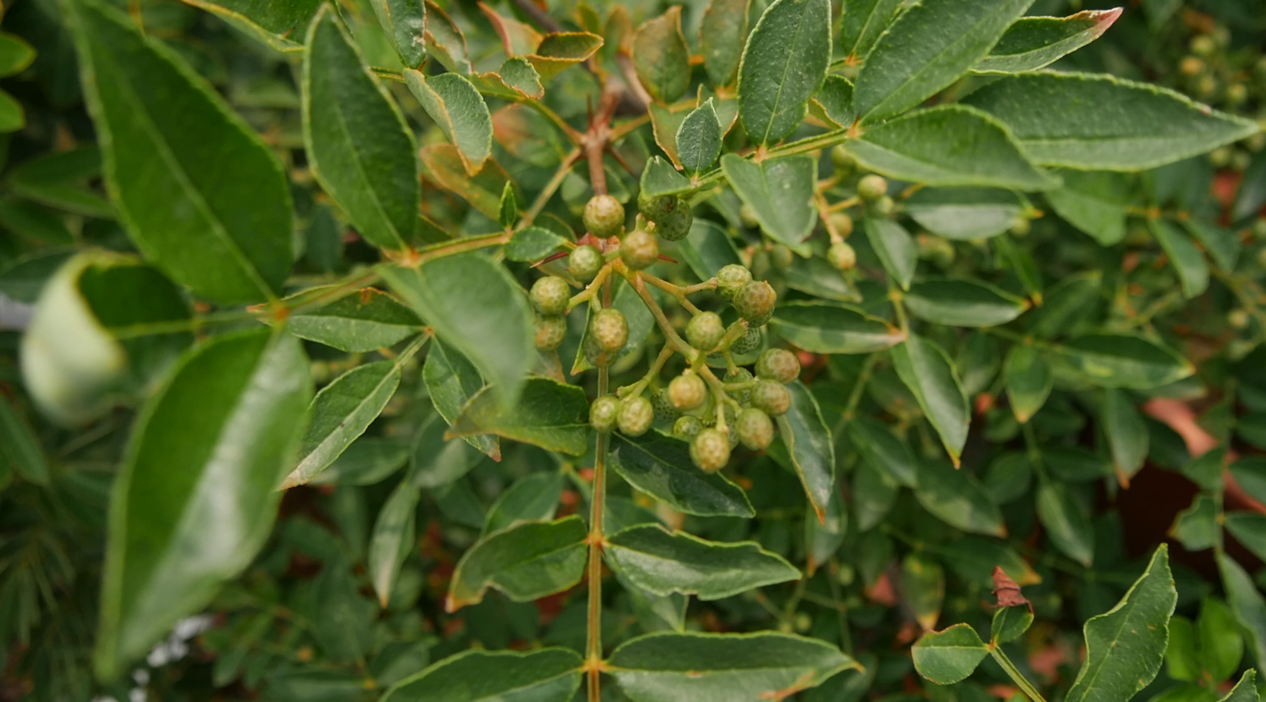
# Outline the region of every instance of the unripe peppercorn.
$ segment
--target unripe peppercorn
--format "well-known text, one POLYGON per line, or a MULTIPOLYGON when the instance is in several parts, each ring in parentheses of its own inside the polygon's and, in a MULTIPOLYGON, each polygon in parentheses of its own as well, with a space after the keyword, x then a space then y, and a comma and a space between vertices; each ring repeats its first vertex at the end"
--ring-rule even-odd
POLYGON ((625 220, 625 213, 623 205, 610 194, 594 195, 587 203, 583 212, 582 219, 587 231, 600 238, 606 238, 619 235, 623 231, 625 220))
POLYGON ((846 238, 850 236, 854 230, 854 221, 847 213, 841 212, 831 213, 829 218, 829 222, 839 236, 846 238))
POLYGON ((677 197, 672 195, 648 197, 644 195, 639 195, 639 212, 649 221, 658 223, 660 219, 664 218, 677 208, 679 201, 677 197))
POLYGON ((723 298, 732 301, 741 288, 753 279, 752 274, 746 267, 736 264, 728 264, 720 269, 716 276, 718 283, 717 291, 723 298))
POLYGON ((670 382, 667 393, 669 401, 676 410, 686 411, 698 408, 707 398, 707 387, 703 380, 695 373, 677 376, 670 382))
POLYGON ((801 366, 795 354, 788 350, 780 348, 772 348, 764 352, 757 360, 755 367, 757 377, 766 380, 773 380, 785 384, 794 381, 800 374, 801 366))
POLYGON ((839 144, 832 149, 830 153, 831 160, 836 169, 834 173, 838 176, 846 176, 852 173, 856 169, 857 163, 854 157, 848 152, 843 144, 839 144))
POLYGON ((779 382, 768 380, 760 380, 751 392, 751 402, 752 406, 763 411, 772 416, 780 416, 786 413, 790 408, 791 399, 789 391, 779 382))
POLYGON ((740 207, 740 220, 743 226, 749 228, 756 228, 760 226, 759 220, 756 215, 754 210, 748 205, 745 204, 740 207))
POLYGON ((614 395, 605 395, 595 399, 590 408, 589 420, 592 428, 599 433, 606 433, 611 431, 615 428, 618 416, 620 415, 623 403, 614 395))
POLYGON ((763 340, 763 336, 761 331, 758 327, 750 326, 743 336, 732 343, 730 349, 733 354, 741 356, 751 353, 758 349, 761 345, 763 340))
POLYGON ((672 428, 673 435, 681 439, 690 440, 694 438, 698 433, 704 429, 702 421, 697 417, 690 415, 683 415, 676 420, 672 428))
POLYGON ((895 201, 890 196, 884 195, 869 204, 869 211, 874 214, 879 216, 886 217, 892 214, 895 210, 895 201))
POLYGON ((759 279, 765 279, 771 270, 771 263, 770 258, 767 252, 763 250, 757 250, 752 255, 750 269, 754 278, 759 279))
POLYGON ((550 351, 557 349, 565 338, 568 327, 566 318, 561 316, 542 316, 537 318, 535 326, 535 345, 539 350, 550 351))
MULTIPOLYGON (((744 368, 740 368, 726 374, 723 379, 724 384, 732 384, 745 383, 753 380, 753 376, 751 372, 744 368)), ((731 398, 740 403, 746 405, 750 400, 750 390, 742 390, 740 391, 727 391, 731 398)))
POLYGON ((655 222, 657 234, 668 241, 678 241, 684 238, 689 234, 693 221, 693 214, 689 204, 682 199, 674 209, 655 222))
POLYGON ((639 396, 624 401, 617 418, 617 424, 621 433, 634 437, 642 435, 648 431, 654 419, 654 411, 651 401, 644 397, 639 396))
POLYGON ((1208 35, 1198 35, 1193 37, 1190 43, 1190 48, 1193 54, 1200 56, 1211 56, 1217 52, 1218 45, 1214 38, 1208 35))
POLYGON ((693 317, 686 327, 686 339, 691 346, 702 351, 711 351, 720 343, 726 331, 725 326, 719 315, 714 312, 707 311, 693 317))
POLYGON ((759 327, 763 325, 771 318, 774 311, 777 295, 773 288, 766 281, 750 281, 735 296, 733 304, 739 315, 745 319, 753 326, 759 327))
POLYGON ((626 318, 619 310, 612 308, 604 308, 596 312, 590 321, 589 328, 590 336, 603 351, 614 353, 623 349, 628 339, 628 327, 626 318))
POLYGON ((1233 83, 1227 87, 1226 94, 1226 98, 1229 103, 1233 105, 1239 105, 1246 101, 1248 97, 1248 91, 1246 86, 1241 83, 1233 83))
POLYGON ((1251 322, 1251 318, 1248 312, 1244 309, 1235 309, 1230 312, 1227 317, 1228 323, 1232 328, 1239 330, 1247 329, 1251 322))
POLYGON ((774 246, 770 253, 771 260, 775 268, 784 269, 792 265, 795 256, 789 247, 779 244, 774 246))
POLYGON ((541 315, 550 316, 561 315, 566 311, 571 294, 570 286, 561 278, 553 276, 537 279, 532 287, 529 296, 534 307, 541 315))
POLYGON ((594 246, 586 244, 578 247, 571 252, 568 258, 569 272, 576 278, 585 282, 592 280, 598 273, 604 264, 603 256, 594 246))
POLYGON ((1203 72, 1205 68, 1205 63, 1198 56, 1186 56, 1181 61, 1179 65, 1180 72, 1188 76, 1196 76, 1203 72))
POLYGON ((700 431, 691 441, 690 452, 691 458, 695 465, 705 472, 714 473, 718 471, 728 463, 731 449, 729 439, 725 433, 713 428, 707 428, 700 431))
POLYGON ((621 258, 628 267, 635 270, 647 268, 657 261, 659 254, 658 243, 655 236, 643 230, 639 229, 633 231, 626 235, 621 244, 620 251, 621 258))
POLYGON ((773 440, 774 430, 773 422, 765 412, 754 408, 748 408, 740 412, 735 422, 735 431, 740 442, 746 447, 755 451, 765 450, 773 440))
POLYGON ((585 358, 592 366, 599 368, 609 367, 617 358, 618 353, 605 351, 591 335, 586 335, 582 343, 582 347, 585 358))
POLYGON ((830 247, 827 253, 827 259, 830 265, 840 271, 845 271, 853 269, 856 265, 856 252, 847 242, 837 242, 830 247))
POLYGON ((872 202, 877 200, 887 194, 888 186, 886 179, 878 175, 872 174, 863 177, 858 183, 857 188, 858 195, 863 201, 872 202))

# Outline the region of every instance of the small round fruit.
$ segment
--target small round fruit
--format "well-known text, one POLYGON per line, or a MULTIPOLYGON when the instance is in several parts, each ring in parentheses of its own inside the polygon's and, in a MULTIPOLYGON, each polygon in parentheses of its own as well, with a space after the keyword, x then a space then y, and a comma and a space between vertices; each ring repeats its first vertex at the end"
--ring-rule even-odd
POLYGON ((837 212, 831 214, 829 218, 829 222, 839 236, 846 238, 850 236, 854 229, 854 221, 846 212, 837 212))
POLYGON ((669 215, 678 205, 678 198, 672 195, 647 197, 640 194, 639 199, 639 211, 647 220, 657 223, 663 218, 669 215))
POLYGON ((537 279, 531 288, 529 297, 534 307, 541 315, 552 316, 562 314, 566 311, 571 294, 570 286, 561 278, 553 276, 537 279))
POLYGON ((763 380, 773 380, 784 384, 792 382, 799 376, 801 368, 799 361, 794 353, 786 349, 778 348, 771 348, 762 353, 755 364, 756 375, 763 380))
POLYGON ((759 220, 756 216, 755 211, 749 206, 745 204, 740 207, 740 220, 743 226, 749 228, 756 228, 760 226, 759 220))
POLYGON ((792 265, 794 261, 794 255, 790 248, 781 244, 774 246, 770 253, 772 263, 777 268, 784 269, 792 265))
MULTIPOLYGON (((727 373, 723 378, 724 384, 731 384, 746 383, 753 380, 753 374, 745 368, 738 367, 732 372, 727 373)), ((744 405, 750 401, 750 390, 747 389, 738 391, 727 391, 731 398, 744 405)))
POLYGON ((623 349, 628 340, 628 326, 625 316, 619 310, 612 308, 605 308, 598 311, 591 319, 589 329, 590 335, 603 351, 615 353, 623 349))
POLYGON ((888 186, 886 179, 878 175, 872 174, 862 177, 858 183, 857 188, 858 195, 863 201, 872 202, 877 200, 887 194, 888 186))
POLYGON ((733 304, 739 315, 745 319, 753 326, 759 327, 763 325, 772 317, 777 299, 777 295, 773 288, 766 281, 750 281, 735 296, 733 304))
POLYGON ((770 271, 772 264, 768 252, 764 250, 757 250, 752 255, 750 269, 755 279, 763 279, 767 277, 770 271))
POLYGON ((617 358, 619 352, 609 352, 603 349, 595 339, 591 335, 587 335, 584 339, 582 348, 586 359, 592 366, 599 368, 604 368, 610 366, 617 358))
POLYGON ((669 384, 667 393, 669 401, 675 409, 682 411, 689 411, 702 405, 707 398, 707 387, 703 380, 696 374, 691 373, 675 377, 669 384))
POLYGON ((606 433, 611 431, 615 428, 617 419, 621 412, 623 403, 614 395, 606 395, 596 398, 590 408, 589 419, 591 427, 599 433, 606 433))
POLYGON ((1025 236, 1031 232, 1031 221, 1026 217, 1021 217, 1016 219, 1009 229, 1010 233, 1015 236, 1021 237, 1025 236))
POLYGON ((693 213, 688 204, 683 199, 672 211, 655 221, 657 234, 668 241, 678 241, 684 238, 689 234, 693 221, 693 213))
POLYGON ((1190 43, 1190 48, 1193 54, 1200 56, 1211 56, 1216 53, 1218 46, 1217 41, 1211 36, 1202 34, 1194 37, 1190 43))
POLYGON ((762 410, 772 416, 780 416, 786 413, 790 408, 791 399, 790 394, 785 386, 775 381, 767 380, 760 380, 752 390, 751 397, 751 403, 753 407, 762 410))
POLYGON ((1244 309, 1236 309, 1229 313, 1227 319, 1230 326, 1235 329, 1240 330, 1247 329, 1251 322, 1251 318, 1248 312, 1244 309))
POLYGON ((1248 88, 1242 83, 1233 83, 1227 87, 1226 94, 1226 98, 1229 103, 1233 105, 1239 105, 1247 100, 1248 96, 1248 88))
POLYGON ((885 195, 870 203, 870 211, 875 214, 883 217, 887 217, 895 211, 895 201, 889 196, 885 195))
POLYGON ((856 159, 850 155, 843 144, 839 144, 832 149, 830 153, 831 160, 836 169, 834 173, 838 176, 845 176, 851 174, 855 169, 857 165, 856 159))
POLYGON ((1179 65, 1179 69, 1182 74, 1189 76, 1197 76, 1205 70, 1205 63, 1199 57, 1190 55, 1183 58, 1179 65))
POLYGON ((672 428, 673 435, 680 439, 690 440, 694 438, 698 433, 704 429, 704 425, 700 419, 692 415, 683 415, 676 420, 672 428))
POLYGON ((748 268, 737 264, 728 264, 720 269, 716 276, 718 283, 717 289, 719 294, 726 299, 732 301, 741 288, 753 279, 752 274, 748 268))
POLYGON ((714 312, 706 311, 693 317, 686 327, 686 339, 691 346, 701 351, 708 352, 715 348, 721 341, 724 336, 726 329, 721 317, 714 312))
POLYGON ((565 338, 568 327, 565 316, 557 316, 541 316, 537 318, 535 328, 535 345, 539 350, 550 351, 557 349, 565 338))
POLYGON ((774 429, 773 423, 768 414, 758 409, 748 408, 739 413, 735 423, 735 428, 739 441, 746 447, 755 451, 764 450, 773 441, 774 429))
POLYGON ((728 463, 730 455, 730 442, 726 434, 714 428, 705 428, 696 435, 691 442, 690 451, 691 458, 695 465, 705 472, 714 473, 720 470, 728 463))
POLYGON ((582 219, 587 231, 600 238, 608 238, 622 233, 625 221, 625 213, 623 205, 610 194, 593 196, 587 203, 583 212, 582 219))
POLYGON ((587 282, 593 279, 601 269, 604 264, 603 256, 594 246, 586 244, 578 247, 569 254, 568 261, 569 272, 577 279, 587 282))
POLYGON ((644 397, 639 396, 625 401, 618 414, 617 423, 620 432, 626 435, 635 437, 647 433, 654 419, 654 411, 651 401, 644 397))
POLYGON ((853 269, 856 265, 856 252, 847 242, 837 242, 828 249, 827 255, 827 259, 831 266, 841 271, 845 271, 853 269))
POLYGON ((626 235, 621 244, 620 249, 621 258, 628 267, 635 270, 647 268, 657 261, 659 254, 658 243, 655 236, 644 230, 639 229, 633 231, 626 235))
POLYGON ((732 343, 730 349, 733 354, 741 356, 752 353, 760 347, 762 343, 763 337, 761 330, 757 327, 750 325, 744 335, 732 343))

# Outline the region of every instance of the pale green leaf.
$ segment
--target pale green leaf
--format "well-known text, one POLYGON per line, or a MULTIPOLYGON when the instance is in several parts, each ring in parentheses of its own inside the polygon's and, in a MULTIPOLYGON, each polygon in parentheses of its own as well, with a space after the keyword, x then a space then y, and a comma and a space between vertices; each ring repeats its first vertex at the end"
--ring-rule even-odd
POLYGON ((1012 411, 1018 422, 1025 423, 1044 405, 1054 385, 1054 379, 1049 366, 1033 346, 1026 344, 1017 344, 1009 351, 1004 369, 1004 376, 1007 395, 1012 411))
MULTIPOLYGON (((439 341, 431 343, 423 369, 423 379, 430 397, 436 409, 450 425, 455 422, 468 401, 484 388, 484 382, 475 366, 463 355, 439 341)), ((501 460, 499 440, 495 435, 478 435, 464 438, 470 444, 495 460, 501 460)))
POLYGON ((967 327, 988 327, 1001 325, 1013 320, 1029 308, 1029 302, 986 283, 964 279, 924 280, 912 286, 903 298, 903 303, 913 316, 938 324, 967 327))
POLYGON ((776 554, 766 551, 754 542, 720 543, 703 540, 684 532, 671 532, 659 525, 649 524, 631 527, 610 537, 605 551, 627 579, 643 590, 662 597, 675 593, 697 596, 704 601, 724 598, 762 586, 799 579, 800 571, 776 554))
POLYGON ((1208 289, 1210 274, 1209 267, 1201 251, 1188 235, 1169 223, 1159 219, 1152 219, 1147 223, 1178 275, 1184 296, 1189 299, 1200 296, 1208 289))
POLYGON ((390 38, 405 68, 410 69, 420 66, 426 57, 425 44, 426 16, 424 0, 372 0, 372 8, 384 30, 390 38))
POLYGON ((400 569, 409 553, 415 548, 415 525, 417 506, 422 491, 417 487, 403 480, 390 495, 380 511, 375 522, 368 550, 368 573, 381 607, 387 606, 400 573, 400 569))
POLYGON ((457 147, 467 174, 474 175, 478 173, 491 154, 493 128, 491 115, 483 98, 468 79, 454 72, 428 77, 418 70, 406 69, 403 74, 409 90, 418 100, 431 118, 457 147))
MULTIPOLYGON (((422 331, 422 322, 413 312, 386 293, 373 288, 350 291, 339 298, 310 309, 301 308, 287 319, 286 330, 300 338, 324 344, 348 353, 363 353, 390 347, 422 331)), ((306 290, 289 299, 292 303, 315 298, 328 299, 328 295, 339 290, 334 285, 306 290)))
POLYGON ((563 487, 563 475, 557 472, 531 474, 517 480, 503 492, 489 510, 483 530, 484 534, 501 530, 520 522, 553 519, 558 508, 563 487))
POLYGON ((903 226, 892 220, 867 218, 863 224, 868 240, 887 272, 903 289, 908 290, 918 263, 918 251, 915 241, 903 226))
POLYGON ((525 522, 484 536, 462 556, 454 572, 445 604, 447 612, 453 612, 462 607, 480 602, 489 587, 494 587, 514 601, 529 601, 568 589, 581 580, 587 558, 587 527, 579 516, 573 516, 550 522, 525 522))
POLYGON ((989 654, 989 649, 969 624, 956 624, 942 631, 925 633, 914 645, 911 650, 915 668, 921 676, 938 685, 950 685, 966 679, 989 654))
POLYGON ((1110 334, 1091 334, 1077 337, 1065 344, 1053 348, 1090 382, 1102 387, 1144 390, 1156 388, 1191 376, 1195 370, 1189 361, 1171 349, 1138 336, 1110 334))
POLYGON ((791 398, 791 405, 788 412, 777 418, 778 433, 777 440, 769 449, 770 455, 784 467, 794 471, 799 477, 806 494, 820 521, 825 520, 825 511, 834 486, 835 466, 834 443, 830 431, 822 417, 819 405, 807 386, 797 380, 787 385, 791 398))
POLYGON ((1013 23, 1001 37, 988 56, 979 61, 973 69, 978 72, 1000 72, 1011 73, 1036 70, 1047 66, 1096 40, 1106 32, 1121 15, 1122 7, 1109 10, 1086 10, 1067 17, 1024 17, 1013 23))
POLYGON ((508 408, 501 406, 493 388, 487 388, 471 398, 453 424, 449 434, 453 436, 468 436, 491 433, 511 440, 529 443, 549 450, 580 456, 587 451, 590 428, 588 418, 589 404, 583 388, 562 384, 547 378, 534 377, 527 380, 515 404, 508 408))
MULTIPOLYGON (((764 232, 774 239, 802 255, 808 255, 809 249, 804 240, 811 234, 819 215, 813 203, 816 185, 816 161, 808 155, 799 154, 769 159, 759 164, 744 159, 734 154, 727 154, 721 158, 722 169, 729 182, 744 203, 750 207, 764 232)), ((795 0, 778 0, 784 4, 795 0)), ((815 2, 818 0, 799 0, 803 2, 815 2)))
POLYGON ((923 188, 904 201, 904 212, 931 233, 950 239, 961 240, 974 240, 994 237, 1007 231, 1016 223, 1023 209, 1017 195, 1009 190, 968 187, 964 188, 923 188))
POLYGON ((1087 567, 1093 563, 1095 542, 1095 532, 1090 510, 1078 495, 1074 494, 1064 482, 1044 481, 1038 487, 1035 503, 1037 516, 1057 549, 1069 557, 1087 567))

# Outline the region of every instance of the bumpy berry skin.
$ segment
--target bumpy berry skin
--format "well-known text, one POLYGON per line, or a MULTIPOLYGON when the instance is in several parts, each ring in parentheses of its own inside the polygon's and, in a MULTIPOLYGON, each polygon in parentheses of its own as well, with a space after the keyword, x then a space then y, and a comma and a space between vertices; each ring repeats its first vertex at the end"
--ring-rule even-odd
POLYGON ((718 282, 718 293, 726 299, 732 301, 742 287, 752 280, 752 273, 746 267, 736 264, 729 264, 719 270, 716 277, 718 282))
POLYGON ((730 441, 726 434, 714 428, 705 428, 696 435, 691 442, 690 451, 691 458, 695 465, 705 472, 714 473, 720 470, 728 463, 730 455, 730 441))
POLYGON ((732 343, 730 349, 733 354, 742 356, 753 352, 761 346, 763 338, 762 331, 757 327, 753 326, 748 328, 745 334, 737 340, 732 343))
POLYGON ((585 282, 592 280, 598 273, 604 264, 603 256, 594 246, 586 244, 578 247, 571 252, 568 259, 569 272, 576 278, 585 282))
POLYGON ((586 359, 591 365, 597 368, 602 368, 610 366, 617 358, 618 353, 605 351, 592 336, 587 335, 583 341, 582 349, 586 359))
POLYGON ((655 222, 658 235, 669 241, 678 241, 685 238, 689 234, 693 221, 693 213, 688 203, 682 200, 673 211, 655 222))
POLYGON ((763 325, 773 316, 777 295, 773 288, 766 281, 753 281, 746 284, 735 296, 733 304, 739 315, 745 319, 753 326, 758 327, 763 325))
POLYGON ((670 195, 664 196, 647 197, 639 194, 639 211, 647 220, 657 223, 676 209, 680 200, 675 196, 670 195))
POLYGON ((831 266, 841 271, 845 271, 853 269, 856 265, 856 252, 847 242, 839 242, 832 245, 827 252, 827 259, 831 266))
MULTIPOLYGON (((723 383, 730 384, 745 383, 753 380, 753 376, 751 372, 744 368, 739 367, 733 372, 727 373, 723 379, 723 383)), ((750 390, 742 390, 740 391, 728 391, 729 396, 741 404, 746 405, 750 400, 750 390)))
POLYGON ((605 194, 592 197, 585 206, 582 219, 587 231, 600 238, 608 238, 622 233, 625 221, 625 213, 623 205, 611 195, 605 194))
POLYGON ((566 318, 562 316, 541 316, 536 319, 534 340, 537 348, 546 351, 551 351, 557 349, 565 338, 568 327, 566 318))
POLYGON ((885 195, 870 203, 869 204, 869 211, 874 214, 883 217, 889 217, 895 210, 895 201, 889 196, 885 195))
POLYGON ((792 265, 794 261, 794 253, 785 245, 780 244, 773 247, 770 253, 771 260, 775 268, 784 269, 792 265))
POLYGON ((791 399, 789 391, 780 382, 769 380, 760 380, 752 390, 751 395, 751 403, 754 408, 761 410, 772 416, 780 416, 784 414, 790 409, 791 399))
POLYGON ((669 422, 674 421, 680 416, 680 412, 674 407, 668 396, 667 390, 659 390, 652 394, 652 403, 656 421, 660 421, 669 422))
POLYGON ((534 307, 541 315, 550 316, 560 315, 566 312, 571 293, 571 287, 561 277, 549 276, 537 280, 533 285, 530 292, 530 299, 534 307))
POLYGON ((604 395, 594 400, 591 405, 589 418, 592 429, 600 433, 608 433, 615 428, 618 416, 620 415, 623 403, 614 395, 604 395))
POLYGON ((755 451, 765 450, 772 441, 774 434, 773 422, 765 412, 754 408, 748 408, 739 413, 735 423, 735 428, 739 441, 746 447, 755 451))
POLYGON ((703 404, 707 397, 707 387, 703 380, 696 374, 676 376, 669 384, 667 394, 672 406, 678 410, 685 411, 694 409, 703 404))
POLYGON ((634 437, 642 435, 648 431, 654 419, 654 411, 651 401, 644 397, 639 396, 624 401, 617 418, 617 425, 621 433, 634 437))
POLYGON ((725 326, 719 315, 713 312, 707 311, 693 317, 686 327, 686 339, 691 346, 704 352, 711 351, 720 343, 726 331, 725 326))
POLYGON ((833 148, 830 155, 837 176, 845 176, 853 172, 857 165, 856 161, 847 151, 844 145, 840 144, 833 148))
POLYGON ((863 201, 872 202, 877 200, 887 194, 888 184, 884 177, 872 174, 863 177, 858 183, 857 188, 858 195, 863 201))
POLYGON ((676 420, 672 428, 673 435, 680 439, 690 440, 694 438, 698 433, 704 429, 704 426, 700 419, 691 415, 683 415, 676 420))
POLYGON ((623 240, 620 249, 621 258, 628 267, 635 270, 644 269, 654 264, 658 259, 659 254, 658 243, 655 236, 644 230, 638 229, 627 234, 623 240))
POLYGON ((598 311, 591 319, 589 329, 590 335, 602 350, 612 353, 616 353, 623 349, 628 340, 628 327, 626 318, 619 310, 612 308, 605 308, 598 311))
POLYGON ((801 368, 799 361, 794 353, 788 350, 779 348, 771 348, 762 353, 755 365, 756 376, 764 380, 772 380, 785 384, 794 381, 799 375, 801 368))
POLYGON ((841 212, 837 212, 830 215, 829 221, 831 225, 840 236, 846 238, 850 236, 854 230, 854 221, 847 213, 841 212))

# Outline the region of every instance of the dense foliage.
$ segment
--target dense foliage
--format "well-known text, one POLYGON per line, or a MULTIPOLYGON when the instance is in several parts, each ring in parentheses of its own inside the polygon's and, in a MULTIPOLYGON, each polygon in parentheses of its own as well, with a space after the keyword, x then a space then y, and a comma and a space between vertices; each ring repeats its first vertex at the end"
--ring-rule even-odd
POLYGON ((16 0, 0 31, 0 700, 211 700, 639 702, 934 700, 1256 702, 1266 655, 1266 326, 1266 15, 1258 0, 1143 0, 1123 9, 1074 0, 693 0, 681 5, 554 0, 16 0))

